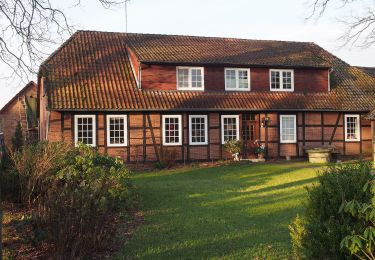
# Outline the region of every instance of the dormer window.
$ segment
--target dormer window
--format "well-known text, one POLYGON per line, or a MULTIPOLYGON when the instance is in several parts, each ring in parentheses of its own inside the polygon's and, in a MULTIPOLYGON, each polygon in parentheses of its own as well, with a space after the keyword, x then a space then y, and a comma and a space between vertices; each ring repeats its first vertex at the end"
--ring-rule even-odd
POLYGON ((203 67, 177 67, 177 90, 204 90, 204 71, 203 67))
POLYGON ((292 70, 270 69, 270 90, 273 91, 294 91, 294 71, 292 70))
POLYGON ((250 89, 250 70, 248 69, 234 68, 225 68, 225 90, 230 91, 249 91, 250 89))

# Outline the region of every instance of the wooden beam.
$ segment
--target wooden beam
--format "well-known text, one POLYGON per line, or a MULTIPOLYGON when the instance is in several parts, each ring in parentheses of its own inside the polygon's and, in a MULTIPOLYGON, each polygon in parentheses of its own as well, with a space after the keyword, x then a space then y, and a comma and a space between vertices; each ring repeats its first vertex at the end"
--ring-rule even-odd
POLYGON ((150 114, 149 112, 147 115, 148 125, 149 127, 152 140, 155 153, 157 160, 160 161, 159 153, 158 150, 155 137, 154 130, 151 119, 150 114))
POLYGON ((299 137, 298 139, 299 135, 299 129, 298 124, 300 112, 299 114, 297 111, 296 116, 296 140, 297 138, 296 143, 296 156, 299 157, 300 157, 299 150, 299 143, 298 141, 299 137))
POLYGON ((130 114, 128 114, 127 117, 127 138, 128 142, 127 149, 127 162, 130 162, 130 154, 131 150, 130 145, 131 145, 130 134, 130 114))
POLYGON ((60 116, 61 114, 61 124, 60 128, 61 126, 60 132, 61 130, 61 140, 64 141, 64 112, 61 112, 60 116))
POLYGON ((362 117, 360 113, 359 117, 359 121, 360 137, 360 155, 362 155, 363 151, 362 135, 362 117))
MULTIPOLYGON (((187 125, 186 130, 188 135, 187 136, 187 145, 186 143, 187 149, 187 161, 190 162, 190 142, 189 138, 190 140, 189 129, 190 131, 189 115, 187 115, 187 125)), ((183 142, 184 144, 184 139, 183 142)))
POLYGON ((222 123, 221 117, 222 115, 220 111, 219 113, 219 141, 220 145, 219 147, 220 159, 223 159, 223 151, 222 136, 222 126, 221 121, 222 123))
POLYGON ((373 159, 373 168, 375 168, 375 120, 371 121, 371 129, 372 143, 373 159))
POLYGON ((211 160, 211 153, 210 136, 210 113, 207 113, 207 140, 206 139, 207 143, 207 160, 211 160))
MULTIPOLYGON (((265 143, 266 151, 265 158, 268 159, 269 154, 268 150, 269 152, 268 145, 269 144, 268 137, 268 121, 265 121, 265 143)), ((265 116, 266 119, 268 117, 268 113, 266 111, 265 116)))
MULTIPOLYGON (((329 145, 331 145, 333 141, 338 125, 341 117, 341 113, 338 113, 338 116, 336 121, 335 126, 332 133, 329 143, 329 145)), ((344 140, 345 142, 345 137, 344 140)))
MULTIPOLYGON (((103 117, 104 133, 104 148, 106 155, 108 151, 107 136, 108 132, 107 134, 107 119, 106 121, 107 114, 105 113, 103 113, 103 117)), ((127 132, 129 131, 126 128, 127 132)))
POLYGON ((99 145, 99 133, 98 135, 99 131, 99 118, 98 120, 99 116, 99 114, 97 111, 95 114, 95 121, 96 127, 95 132, 96 130, 96 136, 95 134, 96 138, 96 145, 99 145))
POLYGON ((278 124, 277 128, 278 136, 278 151, 277 155, 279 159, 281 155, 281 144, 280 139, 281 141, 280 130, 280 115, 281 114, 277 113, 277 118, 278 124))
POLYGON ((321 144, 324 145, 324 127, 325 129, 324 124, 324 115, 322 111, 321 113, 321 144))
POLYGON ((343 155, 346 155, 346 149, 345 134, 345 115, 346 114, 342 113, 343 121, 343 155))
POLYGON ((143 126, 143 162, 145 162, 147 158, 145 157, 147 157, 146 153, 147 155, 146 144, 146 115, 144 112, 142 116, 143 126))
POLYGON ((306 143, 306 125, 305 127, 306 123, 305 125, 306 119, 306 112, 302 112, 302 132, 303 132, 302 134, 303 149, 305 149, 306 143))

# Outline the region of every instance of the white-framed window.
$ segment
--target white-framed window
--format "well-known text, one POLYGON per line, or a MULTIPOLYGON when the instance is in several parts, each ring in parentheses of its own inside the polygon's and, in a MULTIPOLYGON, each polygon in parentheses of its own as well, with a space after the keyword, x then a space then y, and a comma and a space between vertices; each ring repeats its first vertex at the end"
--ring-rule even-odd
POLYGON ((297 131, 296 119, 296 115, 280 115, 280 143, 296 143, 297 131))
POLYGON ((202 67, 178 67, 176 68, 177 80, 177 89, 180 90, 204 90, 204 68, 202 67))
POLYGON ((107 128, 107 146, 111 147, 115 146, 118 147, 127 146, 127 115, 108 115, 106 116, 107 128))
POLYGON ((77 145, 79 141, 80 142, 92 146, 96 146, 96 116, 94 115, 75 115, 74 118, 75 140, 75 145, 77 145))
POLYGON ((177 145, 181 145, 182 143, 182 119, 181 115, 163 115, 162 118, 163 143, 163 145, 170 146, 177 145))
POLYGON ((345 115, 345 141, 349 141, 347 142, 354 141, 360 141, 360 115, 345 115))
POLYGON ((250 69, 234 68, 225 68, 225 90, 234 91, 249 91, 250 89, 250 69))
POLYGON ((273 91, 294 91, 294 70, 271 69, 270 72, 270 90, 273 91))
POLYGON ((208 143, 208 129, 207 131, 208 126, 207 119, 207 115, 189 115, 189 141, 190 145, 207 145, 208 143))
POLYGON ((222 144, 225 144, 226 141, 233 140, 239 140, 239 116, 237 115, 222 115, 221 118, 221 128, 222 144))

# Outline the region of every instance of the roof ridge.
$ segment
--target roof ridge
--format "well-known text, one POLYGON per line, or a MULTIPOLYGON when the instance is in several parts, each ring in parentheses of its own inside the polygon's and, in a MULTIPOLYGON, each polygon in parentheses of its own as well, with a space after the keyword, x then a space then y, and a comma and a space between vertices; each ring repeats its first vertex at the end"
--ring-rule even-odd
POLYGON ((375 65, 374 67, 368 66, 352 66, 358 68, 371 69, 375 69, 375 65))
POLYGON ((303 41, 279 40, 266 39, 244 38, 231 37, 211 36, 207 36, 183 34, 170 34, 154 33, 150 33, 122 32, 105 31, 93 30, 77 30, 76 32, 98 33, 104 33, 117 34, 126 35, 126 34, 135 36, 139 35, 152 36, 159 36, 180 37, 197 38, 214 39, 231 40, 250 41, 271 42, 276 42, 293 43, 297 43, 310 44, 315 42, 303 41))

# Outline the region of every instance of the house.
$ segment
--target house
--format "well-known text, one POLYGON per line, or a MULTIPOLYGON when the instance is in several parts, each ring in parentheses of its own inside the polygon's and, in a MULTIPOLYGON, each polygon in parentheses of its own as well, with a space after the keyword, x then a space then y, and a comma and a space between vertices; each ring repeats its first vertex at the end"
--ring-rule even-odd
POLYGON ((230 157, 222 147, 226 140, 238 139, 243 141, 243 157, 250 158, 255 156, 254 140, 261 140, 267 148, 266 157, 277 158, 288 156, 300 157, 305 155, 305 147, 331 145, 344 156, 370 155, 372 148, 370 111, 375 108, 375 78, 367 69, 351 66, 315 44, 307 42, 271 41, 208 37, 83 31, 78 31, 41 65, 38 78, 40 115, 40 138, 74 143, 83 142, 96 147, 101 152, 120 157, 127 161, 157 161, 167 149, 179 161, 202 160, 213 160, 230 157))
POLYGON ((14 134, 15 129, 19 121, 20 122, 23 133, 25 140, 32 139, 38 139, 38 133, 37 110, 37 86, 35 82, 31 81, 12 98, 0 111, 0 133, 2 133, 2 140, 6 147, 11 147, 11 140, 14 134))

